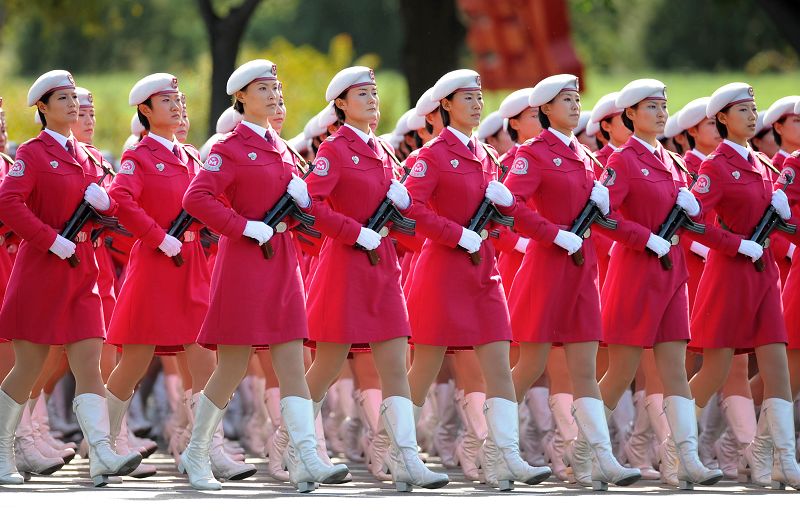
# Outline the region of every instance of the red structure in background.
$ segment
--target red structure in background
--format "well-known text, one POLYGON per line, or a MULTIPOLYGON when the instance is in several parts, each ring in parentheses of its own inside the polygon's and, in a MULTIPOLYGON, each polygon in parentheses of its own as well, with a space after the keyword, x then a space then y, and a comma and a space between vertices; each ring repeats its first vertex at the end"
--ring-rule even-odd
POLYGON ((576 54, 571 41, 567 0, 457 0, 457 4, 466 18, 468 46, 476 58, 476 70, 480 73, 483 87, 490 89, 514 89, 532 86, 540 80, 553 74, 568 73, 577 75, 583 84, 583 66, 576 54))

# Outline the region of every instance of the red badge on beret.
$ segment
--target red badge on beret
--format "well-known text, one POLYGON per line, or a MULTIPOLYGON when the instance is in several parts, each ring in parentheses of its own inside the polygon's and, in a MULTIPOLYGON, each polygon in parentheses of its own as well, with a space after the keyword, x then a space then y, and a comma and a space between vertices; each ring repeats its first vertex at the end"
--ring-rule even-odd
POLYGON ((90 93, 88 93, 87 98, 89 103, 93 103, 93 95, 90 91, 90 93))
POLYGON ((754 91, 753 87, 749 87, 748 90, 748 92, 749 96, 754 97, 754 91))
POLYGON ((481 87, 481 80, 479 75, 477 75, 476 78, 476 85, 479 87, 481 87))
POLYGON ((373 69, 370 69, 369 72, 370 79, 374 82, 375 80, 375 74, 373 69))
POLYGON ((69 81, 72 85, 75 85, 75 83, 74 79, 71 74, 67 74, 67 77, 69 81))
POLYGON ((172 80, 171 85, 173 89, 177 89, 178 87, 178 81, 177 77, 173 77, 172 80))
POLYGON ((277 65, 273 63, 272 67, 271 72, 273 76, 277 76, 277 65))

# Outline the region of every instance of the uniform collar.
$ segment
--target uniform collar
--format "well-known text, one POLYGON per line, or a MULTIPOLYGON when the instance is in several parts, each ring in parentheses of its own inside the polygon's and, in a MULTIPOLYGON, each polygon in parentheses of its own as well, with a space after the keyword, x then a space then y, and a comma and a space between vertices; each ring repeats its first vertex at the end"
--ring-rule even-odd
MULTIPOLYGON (((458 130, 455 129, 450 126, 447 126, 446 130, 447 129, 457 137, 457 139, 461 141, 464 145, 464 146, 468 146, 468 143, 472 141, 471 137, 468 137, 458 130)), ((473 147, 475 147, 475 145, 473 142, 473 147)))
POLYGON ((746 147, 742 146, 727 139, 724 139, 722 142, 734 149, 743 159, 749 163, 750 150, 746 147))
POLYGON ((150 132, 147 136, 158 142, 166 148, 169 152, 173 152, 173 148, 175 144, 175 140, 169 140, 165 138, 150 132))
POLYGON ((350 124, 344 122, 344 126, 348 127, 351 130, 360 138, 366 143, 372 138, 372 133, 366 133, 350 124))
POLYGON ((611 151, 614 151, 618 148, 611 143, 609 141, 606 145, 610 148, 611 151))
POLYGON ((655 147, 646 142, 638 137, 634 136, 636 135, 631 135, 631 138, 635 139, 637 141, 645 147, 650 153, 654 153, 657 149, 657 147, 655 147))
MULTIPOLYGON (((552 127, 548 127, 548 131, 554 135, 560 140, 568 147, 570 146, 574 139, 574 137, 568 137, 562 133, 557 130, 553 129, 552 127)), ((574 147, 577 147, 577 143, 576 143, 574 147)))
POLYGON ((266 128, 262 126, 246 121, 241 120, 243 121, 239 121, 244 124, 261 137, 265 138, 266 134, 269 132, 274 141, 276 135, 272 132, 271 127, 266 128))
POLYGON ((707 159, 707 155, 704 154, 695 148, 694 148, 690 150, 690 153, 696 156, 700 161, 704 161, 707 159))
MULTIPOLYGON (((66 145, 68 140, 72 139, 72 137, 67 137, 55 131, 45 128, 43 131, 49 135, 59 144, 66 150, 66 145)), ((75 145, 74 140, 73 142, 73 148, 75 145)))
POLYGON ((777 154, 778 154, 786 158, 790 157, 790 153, 780 148, 777 154))

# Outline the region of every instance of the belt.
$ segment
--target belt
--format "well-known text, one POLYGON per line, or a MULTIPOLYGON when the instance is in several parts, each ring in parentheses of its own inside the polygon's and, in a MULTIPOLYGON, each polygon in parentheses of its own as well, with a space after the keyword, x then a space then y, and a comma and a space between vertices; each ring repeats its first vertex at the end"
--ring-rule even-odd
POLYGON ((83 230, 78 232, 72 241, 76 243, 81 243, 86 242, 91 240, 91 231, 87 231, 83 230))
MULTIPOLYGON (((749 238, 745 235, 737 233, 727 226, 722 219, 718 216, 717 215, 717 220, 721 228, 726 231, 731 232, 738 235, 745 236, 745 240, 749 238)), ((763 245, 763 248, 767 249, 770 245, 770 239, 771 238, 767 237, 763 245)))
POLYGON ((191 242, 196 240, 198 236, 197 231, 193 231, 189 230, 184 233, 182 237, 183 242, 191 242))

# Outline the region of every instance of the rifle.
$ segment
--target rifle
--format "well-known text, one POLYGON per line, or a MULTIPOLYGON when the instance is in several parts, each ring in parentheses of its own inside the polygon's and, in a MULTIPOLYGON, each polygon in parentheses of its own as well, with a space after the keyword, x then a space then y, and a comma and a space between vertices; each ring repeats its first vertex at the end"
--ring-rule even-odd
MULTIPOLYGON (((64 238, 74 242, 77 235, 83 228, 88 221, 94 216, 101 217, 88 202, 83 200, 78 206, 68 221, 66 225, 60 234, 64 238)), ((72 268, 77 267, 80 261, 75 253, 66 259, 72 268)), ((100 185, 105 178, 105 171, 96 184, 100 185)))
MULTIPOLYGON (((705 233, 705 225, 691 220, 685 210, 676 204, 672 209, 664 222, 661 226, 657 234, 664 239, 671 242, 673 238, 679 229, 683 228, 696 233, 701 234, 705 233)), ((673 160, 680 169, 686 174, 691 177, 692 181, 688 189, 691 191, 694 187, 698 179, 698 174, 690 172, 672 153, 668 151, 673 160)), ((673 267, 668 253, 659 258, 662 267, 666 272, 673 267)))
MULTIPOLYGON (((771 234, 776 230, 780 230, 792 235, 796 233, 797 229, 796 225, 786 223, 780 216, 776 209, 770 204, 755 229, 750 239, 764 247, 771 234)), ((753 262, 758 273, 765 271, 765 264, 762 257, 753 262)), ((784 191, 793 181, 793 175, 784 172, 785 183, 782 189, 784 191)))
MULTIPOLYGON (((182 238, 191 225, 195 220, 186 210, 182 209, 180 213, 172 223, 167 233, 169 235, 178 239, 182 238)), ((174 263, 177 267, 181 267, 184 263, 184 260, 179 252, 177 255, 171 257, 174 263)))
MULTIPOLYGON (((593 200, 589 199, 581 212, 574 222, 569 232, 573 233, 582 238, 589 229, 592 224, 596 223, 608 229, 613 230, 618 226, 615 220, 607 218, 602 212, 599 207, 593 200)), ((582 248, 570 255, 575 265, 582 266, 585 260, 583 255, 582 248)), ((602 183, 604 186, 613 180, 616 173, 611 167, 606 169, 606 177, 602 183)))
MULTIPOLYGON (((508 227, 513 227, 514 223, 514 218, 501 214, 494 204, 489 199, 484 198, 469 222, 467 228, 479 234, 483 240, 487 239, 489 234, 486 227, 491 221, 508 227)), ((483 144, 486 152, 501 172, 498 181, 503 182, 510 168, 501 164, 489 149, 487 145, 483 144)), ((468 253, 473 265, 478 266, 481 262, 481 257, 479 252, 468 253)))
MULTIPOLYGON (((321 235, 309 227, 313 225, 315 221, 314 216, 303 212, 288 192, 285 192, 271 209, 267 213, 263 221, 272 228, 274 232, 281 233, 285 232, 288 226, 285 220, 289 215, 298 220, 304 228, 304 232, 316 233, 316 238, 321 235)), ((269 240, 260 246, 265 259, 271 259, 274 255, 274 249, 269 240)), ((302 178, 304 181, 314 168, 309 162, 308 167, 308 171, 303 173, 302 178)))

